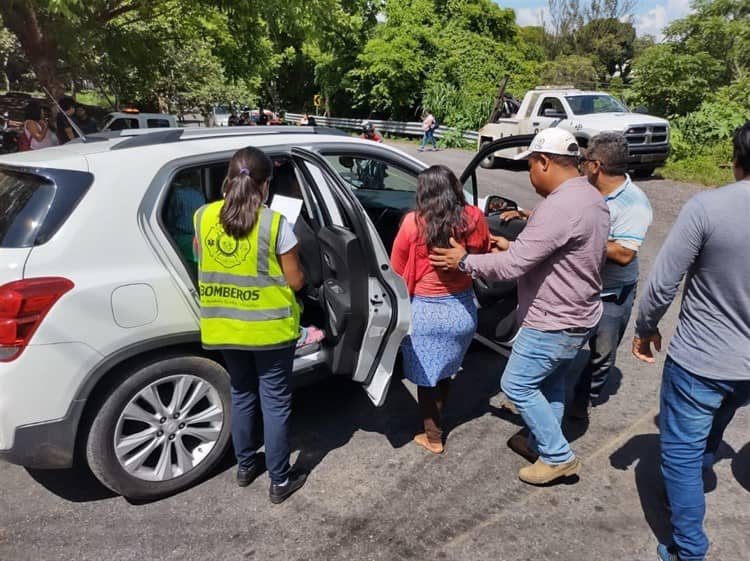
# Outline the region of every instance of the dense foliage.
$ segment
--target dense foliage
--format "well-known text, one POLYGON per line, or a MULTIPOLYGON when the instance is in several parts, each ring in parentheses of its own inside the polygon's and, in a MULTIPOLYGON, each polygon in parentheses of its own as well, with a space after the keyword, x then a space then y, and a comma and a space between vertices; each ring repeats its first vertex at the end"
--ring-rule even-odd
POLYGON ((692 14, 671 24, 665 32, 667 41, 646 50, 634 62, 635 74, 631 96, 633 101, 646 104, 651 110, 670 118, 673 126, 673 156, 666 170, 670 175, 684 179, 699 177, 704 183, 717 184, 730 180, 731 136, 736 128, 750 119, 750 0, 696 0, 692 5, 694 10, 692 14))
POLYGON ((645 105, 650 112, 669 117, 674 125, 674 153, 670 170, 691 155, 723 160, 732 130, 750 115, 750 0, 694 0, 691 14, 666 28, 664 42, 636 35, 631 16, 636 0, 549 0, 548 20, 535 27, 518 27, 513 11, 488 0, 3 0, 0 4, 0 88, 34 89, 43 84, 55 93, 93 87, 114 106, 127 102, 154 109, 197 108, 207 112, 212 103, 260 104, 276 109, 311 110, 313 95, 322 94, 324 111, 337 115, 413 120, 428 108, 445 124, 473 130, 483 125, 491 110, 499 82, 509 74, 508 91, 516 96, 541 83, 611 90, 632 105, 645 105))

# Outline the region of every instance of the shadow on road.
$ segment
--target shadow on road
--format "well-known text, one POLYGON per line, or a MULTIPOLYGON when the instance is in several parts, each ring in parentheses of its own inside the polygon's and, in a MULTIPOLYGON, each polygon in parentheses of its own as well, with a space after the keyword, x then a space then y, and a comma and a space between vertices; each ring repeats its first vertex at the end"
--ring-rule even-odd
POLYGON ((667 503, 666 494, 660 468, 660 447, 658 434, 645 434, 635 436, 610 456, 610 462, 613 467, 620 470, 627 470, 634 465, 636 483, 642 510, 646 520, 659 543, 671 543, 671 527, 669 521, 670 516, 667 503))
MULTIPOLYGON (((358 384, 342 382, 336 379, 295 392, 292 425, 292 448, 300 452, 296 466, 306 470, 312 470, 332 451, 347 444, 358 430, 383 434, 395 449, 410 443, 422 426, 416 401, 402 381, 396 377, 392 382, 390 392, 384 405, 379 408, 374 407, 358 384)), ((467 355, 462 371, 456 376, 444 413, 444 429, 446 436, 454 429, 490 411, 490 399, 500 391, 499 382, 505 359, 481 347, 475 345, 467 355)))
POLYGON ((379 433, 385 436, 394 448, 400 447, 411 441, 413 429, 418 420, 416 401, 399 380, 393 380, 386 403, 380 408, 374 407, 359 384, 336 378, 295 392, 292 418, 291 437, 292 450, 299 450, 295 467, 310 472, 331 452, 347 444, 354 434, 360 430, 379 433))
POLYGON ((68 501, 78 503, 103 500, 117 496, 114 492, 102 485, 85 465, 61 470, 47 470, 26 468, 27 473, 38 483, 54 494, 68 501))
MULTIPOLYGON (((670 543, 671 537, 670 513, 661 470, 660 440, 658 434, 643 434, 634 437, 610 456, 610 463, 615 469, 626 470, 635 464, 635 480, 643 513, 653 533, 660 543, 670 543)), ((732 458, 732 470, 737 481, 750 491, 750 443, 737 454, 726 442, 722 442, 717 452, 716 461, 732 458)), ((713 469, 708 469, 703 472, 704 493, 712 493, 717 488, 717 478, 713 469)), ((658 417, 654 421, 658 427, 658 417)))
POLYGON ((732 471, 735 478, 746 490, 750 491, 750 443, 747 443, 734 457, 732 463, 732 471))

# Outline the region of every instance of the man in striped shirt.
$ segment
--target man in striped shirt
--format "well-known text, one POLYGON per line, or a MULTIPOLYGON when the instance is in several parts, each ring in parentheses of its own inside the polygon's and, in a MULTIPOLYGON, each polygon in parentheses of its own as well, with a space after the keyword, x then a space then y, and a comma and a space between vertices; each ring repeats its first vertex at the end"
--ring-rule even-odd
POLYGON ((622 339, 631 314, 639 276, 638 253, 652 219, 652 210, 648 199, 641 189, 633 183, 627 173, 629 152, 626 138, 621 133, 607 132, 591 139, 582 161, 583 171, 589 180, 603 195, 610 211, 610 227, 607 250, 607 258, 602 273, 602 287, 603 315, 593 335, 589 341, 590 359, 580 377, 575 389, 575 397, 568 414, 573 419, 587 419, 590 401, 599 398, 610 371, 615 364, 617 349, 622 339))

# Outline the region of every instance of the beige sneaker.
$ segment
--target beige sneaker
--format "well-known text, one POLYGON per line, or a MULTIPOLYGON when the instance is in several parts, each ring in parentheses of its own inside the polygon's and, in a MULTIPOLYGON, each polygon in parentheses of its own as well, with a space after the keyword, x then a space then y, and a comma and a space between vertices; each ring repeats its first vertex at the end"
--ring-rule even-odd
POLYGON ((540 458, 533 464, 520 469, 519 472, 519 479, 527 483, 535 485, 543 485, 564 477, 569 477, 577 474, 582 464, 578 458, 574 458, 569 462, 558 465, 551 465, 544 463, 540 458))
POLYGON ((514 415, 520 415, 520 414, 517 408, 514 403, 507 399, 500 404, 501 408, 514 415))

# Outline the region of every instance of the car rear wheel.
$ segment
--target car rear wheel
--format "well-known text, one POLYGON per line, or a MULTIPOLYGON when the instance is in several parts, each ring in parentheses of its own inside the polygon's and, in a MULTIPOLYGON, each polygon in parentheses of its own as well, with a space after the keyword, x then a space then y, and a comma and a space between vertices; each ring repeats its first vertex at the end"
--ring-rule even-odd
POLYGON ((136 499, 151 499, 175 493, 200 481, 218 462, 226 452, 230 435, 230 390, 229 377, 222 366, 208 358, 183 356, 163 359, 135 370, 111 392, 97 413, 89 431, 86 447, 87 460, 92 471, 104 485, 123 496, 136 499))

